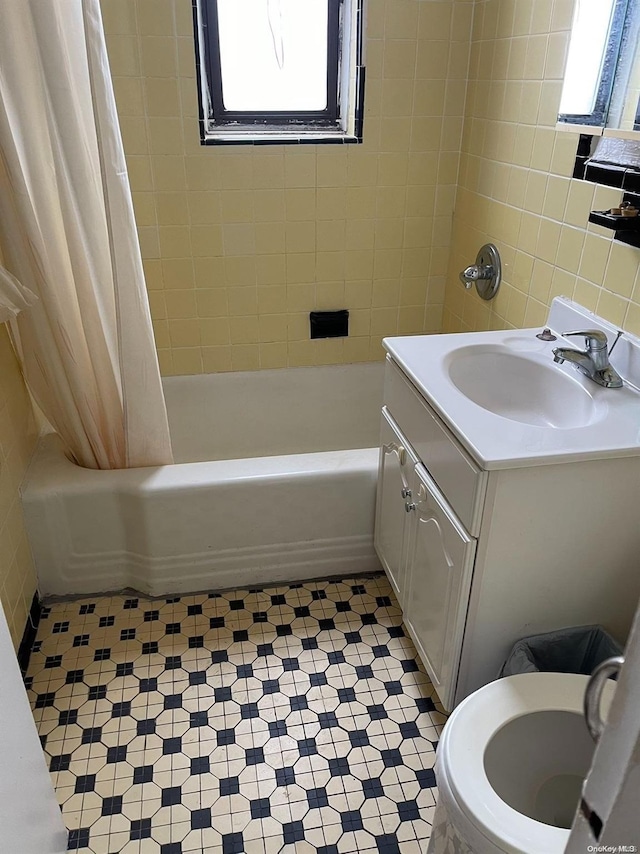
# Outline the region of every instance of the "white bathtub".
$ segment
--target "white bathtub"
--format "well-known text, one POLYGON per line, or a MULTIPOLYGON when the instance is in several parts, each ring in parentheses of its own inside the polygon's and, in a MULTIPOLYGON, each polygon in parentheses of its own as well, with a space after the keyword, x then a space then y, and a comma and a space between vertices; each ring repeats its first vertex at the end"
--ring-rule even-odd
POLYGON ((113 471, 83 470, 64 457, 57 435, 44 436, 23 485, 22 495, 26 521, 42 595, 84 594, 131 588, 152 596, 371 571, 380 567, 372 545, 379 422, 384 369, 382 363, 170 378, 164 382, 176 464, 169 466, 113 471))

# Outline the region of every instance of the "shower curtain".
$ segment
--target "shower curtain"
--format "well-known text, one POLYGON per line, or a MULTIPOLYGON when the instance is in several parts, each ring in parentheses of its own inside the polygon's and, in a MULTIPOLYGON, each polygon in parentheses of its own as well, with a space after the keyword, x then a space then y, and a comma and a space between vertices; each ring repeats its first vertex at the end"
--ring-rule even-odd
POLYGON ((0 319, 5 320, 24 310, 10 323, 25 377, 35 400, 63 440, 69 456, 84 467, 107 469, 172 463, 170 438, 130 193, 102 27, 98 0, 0 0, 0 251, 7 269, 0 277, 0 319))

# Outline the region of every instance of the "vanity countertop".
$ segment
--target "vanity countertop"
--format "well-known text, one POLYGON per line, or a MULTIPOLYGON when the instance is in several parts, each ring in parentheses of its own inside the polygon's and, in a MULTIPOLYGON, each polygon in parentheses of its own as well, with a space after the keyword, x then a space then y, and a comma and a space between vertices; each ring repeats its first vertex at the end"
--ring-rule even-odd
POLYGON ((561 333, 573 330, 599 329, 607 334, 610 347, 619 332, 616 328, 579 305, 563 297, 553 300, 547 324, 559 339, 551 342, 537 339, 540 328, 384 338, 383 346, 462 444, 485 470, 501 469, 593 459, 640 455, 640 341, 626 333, 621 336, 611 355, 610 362, 625 381, 622 388, 603 388, 585 376, 569 363, 554 364, 553 348, 559 346, 580 349, 584 343, 577 337, 562 339, 561 333), (491 405, 508 414, 503 415, 475 402, 460 390, 460 374, 471 397, 482 393, 483 383, 489 390, 491 405), (500 369, 500 376, 489 376, 494 368, 500 369))

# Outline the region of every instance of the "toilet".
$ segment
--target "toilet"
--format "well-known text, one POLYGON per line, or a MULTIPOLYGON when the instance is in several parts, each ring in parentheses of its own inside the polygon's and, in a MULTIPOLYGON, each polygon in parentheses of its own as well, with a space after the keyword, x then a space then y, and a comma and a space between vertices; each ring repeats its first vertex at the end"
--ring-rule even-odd
MULTIPOLYGON (((455 710, 447 722, 437 751, 436 774, 439 799, 427 854, 561 854, 565 849, 584 780, 590 766, 595 746, 584 721, 582 709, 588 676, 559 673, 528 673, 500 679, 485 686, 466 698, 455 710)), ((602 710, 606 712, 616 685, 609 681, 603 693, 602 710)))

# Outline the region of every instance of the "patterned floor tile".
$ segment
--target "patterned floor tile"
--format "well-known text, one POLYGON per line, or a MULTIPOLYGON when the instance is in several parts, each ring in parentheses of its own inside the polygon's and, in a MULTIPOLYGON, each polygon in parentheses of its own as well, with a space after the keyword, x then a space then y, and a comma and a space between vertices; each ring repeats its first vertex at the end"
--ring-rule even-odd
POLYGON ((435 802, 434 751, 446 717, 402 624, 402 614, 384 575, 152 600, 122 594, 54 604, 44 609, 26 681, 32 707, 69 835, 69 849, 98 854, 287 854, 355 854, 407 854, 426 850, 435 802))

